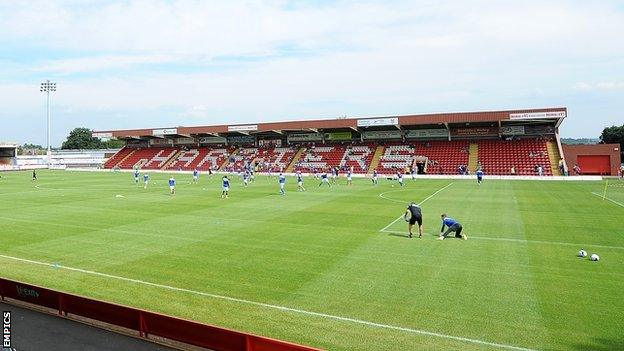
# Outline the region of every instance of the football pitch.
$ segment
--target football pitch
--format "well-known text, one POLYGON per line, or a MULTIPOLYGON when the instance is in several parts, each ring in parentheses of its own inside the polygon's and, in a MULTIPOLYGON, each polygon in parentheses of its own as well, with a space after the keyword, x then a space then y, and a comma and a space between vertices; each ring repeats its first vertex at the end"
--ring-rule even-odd
POLYGON ((201 176, 198 184, 191 184, 191 175, 179 173, 176 196, 168 195, 167 174, 152 174, 148 189, 136 185, 130 173, 41 171, 37 181, 31 181, 29 172, 3 173, 0 182, 0 276, 46 287, 252 333, 333 350, 624 350, 624 185, 620 181, 604 182, 522 181, 491 180, 478 187, 476 181, 440 179, 407 181, 403 188, 384 178, 377 187, 366 179, 355 179, 353 186, 346 186, 344 177, 331 190, 310 177, 306 178, 306 192, 297 192, 295 178, 288 177, 286 196, 279 196, 277 178, 259 177, 247 188, 234 176, 229 199, 221 199, 221 176, 201 176), (422 202, 425 232, 423 239, 405 237, 407 226, 401 216, 409 201, 422 202), (443 211, 462 223, 469 240, 436 240, 443 211), (580 249, 601 255, 598 263, 576 256, 580 249))

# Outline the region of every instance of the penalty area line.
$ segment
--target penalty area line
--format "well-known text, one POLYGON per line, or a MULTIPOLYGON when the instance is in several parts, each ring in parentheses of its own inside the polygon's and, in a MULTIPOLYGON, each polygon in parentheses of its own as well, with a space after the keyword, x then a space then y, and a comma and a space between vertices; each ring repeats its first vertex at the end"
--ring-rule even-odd
POLYGON ((174 291, 182 292, 211 298, 283 311, 352 323, 372 327, 428 336, 474 344, 491 346, 503 349, 518 351, 536 351, 538 350, 528 348, 463 337, 404 327, 368 321, 354 318, 338 316, 277 305, 210 293, 156 283, 93 271, 77 268, 59 265, 0 254, 2 258, 43 266, 50 266, 61 269, 123 281, 143 285, 174 291))
MULTIPOLYGON (((452 182, 439 189, 427 197, 419 203, 417 204, 420 206, 433 197, 453 184, 452 182)), ((392 192, 401 191, 399 190, 390 190, 392 191, 387 191, 380 194, 379 193, 379 197, 383 198, 383 199, 395 202, 403 203, 404 204, 405 202, 384 197, 383 195, 387 193, 392 192)), ((379 232, 383 232, 403 217, 404 216, 399 216, 398 218, 394 220, 389 224, 380 230, 379 232)))
POLYGON ((624 207, 624 204, 621 203, 610 198, 594 192, 592 192, 592 194, 601 198, 604 200, 605 199, 621 207, 624 207))

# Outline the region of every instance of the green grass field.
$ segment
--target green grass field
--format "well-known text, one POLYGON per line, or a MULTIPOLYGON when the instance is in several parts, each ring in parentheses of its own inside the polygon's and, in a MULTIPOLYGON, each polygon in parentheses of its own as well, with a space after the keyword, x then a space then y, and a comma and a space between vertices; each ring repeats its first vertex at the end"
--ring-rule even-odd
POLYGON ((190 185, 190 175, 178 175, 178 194, 169 197, 165 174, 154 174, 148 191, 134 184, 130 173, 93 173, 42 171, 35 183, 28 172, 4 173, 0 181, 0 275, 11 279, 253 333, 332 350, 623 350, 624 342, 624 186, 612 180, 605 200, 592 193, 603 194, 604 182, 487 181, 479 188, 474 181, 440 180, 407 180, 405 188, 391 187, 392 182, 383 180, 374 188, 367 179, 356 179, 354 186, 317 187, 317 181, 308 177, 306 193, 297 193, 294 178, 288 178, 287 196, 279 196, 276 178, 260 177, 245 190, 236 178, 229 199, 220 199, 220 178, 203 176, 198 184, 190 185), (397 219, 409 201, 419 202, 429 197, 423 205, 425 232, 424 239, 406 239, 406 222, 397 219), (470 240, 435 240, 440 228, 439 213, 444 212, 461 221, 470 240), (600 263, 575 257, 581 248, 601 256, 600 263))

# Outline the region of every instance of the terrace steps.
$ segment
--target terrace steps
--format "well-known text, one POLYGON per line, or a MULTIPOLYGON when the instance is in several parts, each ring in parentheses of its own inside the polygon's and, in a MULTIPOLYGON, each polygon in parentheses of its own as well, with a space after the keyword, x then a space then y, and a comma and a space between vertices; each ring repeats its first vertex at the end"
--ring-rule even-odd
POLYGON ((305 151, 305 149, 304 147, 300 147, 297 152, 294 156, 292 160, 286 169, 285 173, 291 173, 297 163, 303 155, 305 151))
POLYGON ((185 151, 180 149, 175 153, 165 162, 161 168, 163 170, 169 169, 170 166, 173 165, 184 152, 185 151))
POLYGON ((230 162, 230 157, 233 156, 237 155, 241 150, 243 148, 236 148, 228 157, 224 163, 223 161, 223 163, 219 169, 219 171, 222 171, 226 169, 230 162))
POLYGON ((385 147, 381 145, 377 145, 375 152, 371 161, 368 171, 368 173, 372 173, 378 166, 382 155, 383 155, 385 147))
POLYGON ((472 172, 476 172, 478 165, 479 159, 478 155, 479 151, 478 144, 476 143, 471 143, 469 147, 469 152, 468 169, 472 172))
POLYGON ((552 141, 548 141, 547 144, 547 149, 551 168, 553 175, 561 176, 562 175, 559 168, 559 161, 561 158, 556 142, 552 141))
MULTIPOLYGON (((116 167, 134 154, 134 153, 138 150, 134 149, 132 151, 123 158, 113 165, 112 164, 111 168, 115 168, 116 167)), ((121 152, 121 149, 120 151, 117 152, 121 152)))

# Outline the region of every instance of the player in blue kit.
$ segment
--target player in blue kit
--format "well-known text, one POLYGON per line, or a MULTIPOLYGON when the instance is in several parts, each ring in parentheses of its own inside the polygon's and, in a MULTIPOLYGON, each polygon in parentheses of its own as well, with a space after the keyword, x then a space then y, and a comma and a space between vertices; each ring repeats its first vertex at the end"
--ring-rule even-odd
POLYGON ((331 185, 329 181, 328 174, 327 172, 323 172, 320 177, 321 181, 318 186, 320 186, 319 187, 325 183, 326 184, 331 188, 331 185))
POLYGON ((134 176, 135 184, 138 184, 139 183, 139 179, 140 173, 138 169, 135 169, 134 172, 134 176))
POLYGON ((347 185, 350 186, 352 185, 352 173, 350 169, 348 172, 347 170, 347 185))
POLYGON ((193 183, 198 183, 199 171, 196 167, 193 172, 193 183))
POLYGON ((279 173, 278 182, 279 182, 280 190, 280 195, 285 195, 285 188, 286 177, 281 173, 279 173))
POLYGON ((175 189, 176 181, 174 177, 172 176, 171 176, 168 181, 171 195, 175 195, 175 189))
POLYGON ((438 240, 444 240, 449 233, 455 232, 455 238, 460 238, 467 241, 467 236, 464 234, 462 234, 463 227, 459 222, 449 217, 445 214, 442 214, 441 217, 442 221, 442 225, 440 235, 438 240), (444 229, 446 227, 448 228, 445 232, 444 229))
POLYGON ((223 176, 222 181, 222 193, 221 197, 222 199, 225 198, 227 199, 229 195, 230 182, 227 176, 223 176))
POLYGON ((374 169, 373 174, 372 181, 373 185, 377 185, 378 183, 378 173, 376 169, 374 169))
POLYGON ((298 187, 298 191, 306 191, 303 184, 304 184, 303 177, 301 173, 301 171, 297 171, 296 174, 298 187))
POLYGON ((483 180, 483 177, 484 173, 482 169, 480 167, 476 172, 477 177, 478 185, 482 185, 481 184, 483 180))
POLYGON ((144 184, 144 189, 148 189, 147 188, 149 181, 149 175, 146 173, 145 172, 143 176, 144 184))
POLYGON ((335 167, 331 169, 332 177, 332 183, 336 184, 336 180, 339 174, 338 173, 338 169, 339 168, 335 167))
POLYGON ((405 186, 404 185, 403 180, 403 175, 400 171, 398 172, 397 173, 397 179, 401 187, 405 186))
POLYGON ((247 187, 249 182, 250 176, 250 175, 249 171, 245 171, 243 174, 243 181, 244 187, 247 187))

